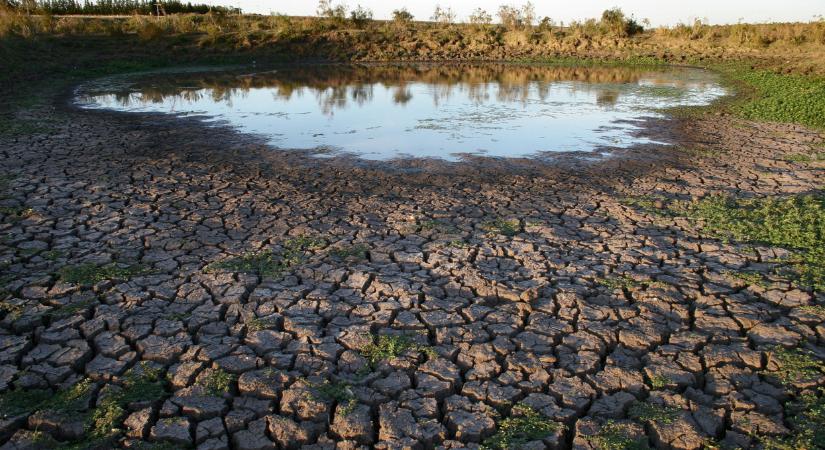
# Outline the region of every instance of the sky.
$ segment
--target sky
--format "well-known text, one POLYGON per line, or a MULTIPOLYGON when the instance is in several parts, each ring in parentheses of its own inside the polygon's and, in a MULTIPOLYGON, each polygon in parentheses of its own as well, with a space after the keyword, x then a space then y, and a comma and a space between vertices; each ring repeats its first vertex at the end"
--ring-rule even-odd
MULTIPOLYGON (((557 21, 579 20, 600 16, 603 10, 616 6, 639 19, 648 18, 654 26, 672 25, 682 22, 691 22, 696 18, 705 19, 714 25, 740 22, 809 21, 820 15, 825 15, 825 0, 592 0, 558 1, 532 0, 538 17, 548 16, 557 21)), ((389 18, 394 9, 405 7, 418 19, 429 19, 436 5, 452 7, 460 19, 465 19, 475 8, 480 7, 494 15, 501 3, 521 5, 522 0, 424 0, 334 0, 333 4, 343 3, 352 8, 359 4, 372 10, 378 19, 389 18)), ((206 3, 240 7, 246 12, 268 14, 273 12, 291 15, 314 15, 318 0, 206 0, 206 3)))

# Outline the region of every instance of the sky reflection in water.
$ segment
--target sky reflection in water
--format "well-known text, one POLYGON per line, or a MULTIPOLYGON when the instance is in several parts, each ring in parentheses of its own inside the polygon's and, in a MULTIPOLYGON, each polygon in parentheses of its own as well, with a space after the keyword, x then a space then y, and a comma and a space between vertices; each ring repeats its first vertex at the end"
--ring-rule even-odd
POLYGON ((623 147, 651 141, 633 136, 640 118, 658 116, 656 109, 674 106, 704 105, 725 93, 712 74, 698 69, 582 68, 494 64, 457 64, 453 65, 347 65, 295 66, 255 73, 223 72, 156 74, 135 79, 106 80, 80 88, 77 101, 85 108, 101 108, 132 112, 157 112, 188 116, 202 116, 204 121, 225 123, 243 132, 265 136, 273 146, 288 149, 319 149, 350 153, 366 159, 385 160, 401 157, 433 157, 456 161, 467 153, 499 157, 528 157, 556 151, 590 151, 605 147, 623 147))

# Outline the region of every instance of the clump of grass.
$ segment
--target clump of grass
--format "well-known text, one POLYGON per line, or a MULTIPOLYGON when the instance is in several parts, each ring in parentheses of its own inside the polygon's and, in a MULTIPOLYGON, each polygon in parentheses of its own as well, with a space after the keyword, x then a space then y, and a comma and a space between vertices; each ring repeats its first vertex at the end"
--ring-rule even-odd
POLYGON ((807 305, 796 308, 802 312, 825 316, 825 306, 821 305, 807 305))
POLYGON ((277 324, 276 320, 272 318, 260 318, 256 317, 245 321, 248 331, 252 332, 266 330, 275 327, 277 324))
POLYGON ((433 230, 444 233, 452 233, 458 230, 457 228, 451 224, 445 222, 440 220, 435 220, 431 219, 429 220, 425 220, 420 223, 419 228, 422 231, 429 231, 433 230))
POLYGON ((213 368, 206 376, 199 379, 198 384, 202 386, 209 395, 220 397, 225 393, 229 392, 237 379, 236 375, 227 372, 221 368, 213 368))
POLYGON ((613 421, 609 421, 604 424, 596 435, 587 438, 593 445, 602 450, 640 450, 649 448, 646 439, 642 438, 634 439, 629 424, 617 423, 613 421))
POLYGON ((409 350, 426 353, 428 356, 432 356, 436 353, 431 347, 415 343, 409 336, 403 335, 378 335, 374 342, 369 344, 359 351, 369 362, 372 367, 382 361, 392 359, 397 357, 409 350))
POLYGON ((643 195, 639 196, 635 196, 622 198, 620 202, 622 205, 642 210, 648 212, 660 214, 664 214, 663 204, 666 200, 666 198, 662 196, 652 195, 643 195))
POLYGON ((649 383, 652 390, 660 390, 665 389, 669 385, 673 383, 671 379, 665 376, 659 374, 655 374, 650 377, 649 383))
POLYGON ((151 270, 139 265, 124 266, 114 263, 103 265, 99 265, 92 263, 87 263, 73 266, 66 266, 61 269, 59 273, 62 280, 68 283, 83 285, 91 285, 108 280, 127 280, 137 276, 150 274, 151 270))
POLYGON ((335 257, 341 259, 348 259, 352 258, 360 260, 363 260, 367 258, 367 253, 369 249, 366 245, 362 244, 358 244, 354 245, 346 246, 336 248, 330 251, 330 254, 335 257))
POLYGON ((52 397, 54 393, 44 390, 22 390, 18 389, 9 391, 0 396, 0 417, 4 418, 13 417, 25 414, 30 414, 36 411, 52 397))
POLYGON ((266 277, 273 277, 279 275, 285 267, 278 256, 270 250, 265 250, 260 252, 245 253, 241 256, 216 263, 207 266, 207 271, 224 270, 224 271, 255 274, 266 277))
POLYGON ((75 315, 99 303, 97 299, 89 298, 77 302, 69 303, 53 309, 45 313, 55 319, 59 319, 75 315))
POLYGON ((525 444, 531 441, 544 439, 561 429, 562 425, 553 421, 526 405, 517 403, 513 408, 511 417, 506 418, 499 423, 495 434, 484 441, 480 449, 499 450, 511 450, 519 449, 525 444))
POLYGON ((818 395, 812 392, 801 395, 799 399, 786 405, 785 410, 788 421, 793 431, 789 436, 779 437, 759 437, 765 449, 776 450, 789 450, 825 448, 825 389, 820 389, 818 395))
POLYGON ((601 285, 614 290, 619 289, 629 290, 638 287, 662 287, 666 285, 658 281, 642 281, 636 280, 627 275, 618 275, 620 276, 615 276, 599 279, 596 282, 601 285))
POLYGON ((320 247, 325 243, 322 239, 301 236, 287 240, 283 245, 283 249, 280 253, 276 253, 271 250, 249 253, 207 266, 206 271, 224 270, 224 271, 255 274, 264 277, 277 277, 290 268, 301 263, 305 255, 306 251, 320 247))
POLYGON ((0 207, 0 215, 6 216, 5 219, 11 222, 17 222, 29 217, 34 214, 34 209, 23 206, 16 206, 14 207, 0 207))
POLYGON ((130 403, 139 402, 152 402, 162 399, 166 393, 160 372, 152 368, 144 362, 139 373, 132 369, 125 377, 122 389, 111 394, 102 399, 91 413, 87 421, 88 425, 88 437, 94 440, 109 438, 118 432, 120 423, 127 412, 126 408, 130 403))
POLYGON ((714 196, 688 203, 681 203, 674 206, 674 210, 692 218, 701 220, 705 230, 722 239, 754 243, 762 243, 794 250, 796 257, 789 261, 793 266, 793 271, 799 282, 818 291, 825 290, 825 198, 821 195, 800 195, 785 198, 739 199, 722 196, 714 196))
POLYGON ((640 422, 654 422, 667 425, 673 423, 679 416, 679 410, 675 408, 651 403, 639 402, 635 402, 630 408, 628 412, 629 417, 640 422))
POLYGON ((749 271, 739 272, 731 271, 727 271, 723 273, 728 277, 734 279, 740 280, 747 284, 752 286, 765 287, 767 284, 764 279, 762 274, 758 272, 749 271))
POLYGON ((622 276, 617 276, 605 278, 597 280, 597 283, 601 285, 609 288, 614 290, 621 289, 630 289, 639 286, 641 283, 630 277, 626 275, 620 275, 622 276))
POLYGON ((489 221, 482 224, 482 229, 489 232, 499 234, 508 237, 512 237, 518 234, 520 230, 520 224, 518 220, 514 220, 494 219, 496 220, 489 221))
POLYGON ((769 360, 773 360, 777 364, 778 368, 773 374, 781 383, 787 387, 793 387, 801 383, 806 383, 816 381, 825 376, 825 363, 819 360, 810 352, 799 349, 795 349, 789 350, 782 347, 775 347, 768 355, 769 360))
POLYGON ((818 162, 825 161, 825 152, 818 152, 813 154, 794 154, 788 155, 785 159, 790 162, 807 163, 818 162))
POLYGON ((357 399, 350 384, 342 381, 332 383, 327 380, 320 384, 307 383, 317 394, 317 399, 324 401, 337 402, 339 411, 345 416, 351 413, 357 405, 357 399))
MULTIPOLYGON (((22 317, 24 310, 23 306, 16 304, 11 303, 4 301, 0 301, 0 311, 5 312, 7 318, 13 321, 15 321, 22 317)), ((4 299, 8 295, 7 291, 2 290, 0 293, 0 299, 4 299)))

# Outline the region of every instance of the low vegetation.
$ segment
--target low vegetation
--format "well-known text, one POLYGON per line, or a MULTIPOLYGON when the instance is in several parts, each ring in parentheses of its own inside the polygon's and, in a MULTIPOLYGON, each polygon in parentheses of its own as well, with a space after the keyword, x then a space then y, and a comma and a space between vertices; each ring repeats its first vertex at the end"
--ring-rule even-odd
POLYGON ((396 358, 408 351, 421 352, 433 357, 435 353, 431 347, 414 342, 410 336, 404 335, 379 335, 373 338, 373 342, 361 349, 360 353, 364 356, 372 367, 383 361, 396 358))
POLYGON ((504 419, 498 424, 496 433, 482 442, 481 449, 496 450, 517 450, 529 442, 546 438, 563 429, 563 425, 555 422, 526 405, 518 404, 513 407, 511 416, 504 419))
POLYGON ((203 387, 206 392, 210 395, 218 397, 223 396, 225 393, 230 392, 234 384, 237 380, 237 376, 228 372, 221 368, 213 368, 208 371, 205 376, 200 377, 198 380, 198 384, 203 387))
POLYGON ((258 252, 246 253, 240 256, 211 264, 206 267, 206 272, 222 271, 254 274, 264 277, 278 277, 291 268, 301 263, 307 255, 308 251, 322 247, 326 241, 316 238, 301 236, 292 238, 284 242, 279 251, 265 250, 258 252))
POLYGON ((644 423, 647 422, 653 422, 666 425, 674 422, 679 416, 680 409, 651 403, 641 402, 636 402, 628 409, 628 414, 631 419, 644 423))
POLYGON ((603 425, 597 434, 589 437, 588 439, 593 446, 601 450, 645 450, 649 448, 646 438, 637 438, 635 437, 629 424, 616 422, 611 420, 603 425))
POLYGON ((791 266, 792 275, 801 284, 820 292, 825 290, 825 196, 811 194, 777 198, 743 199, 721 196, 712 196, 697 201, 677 203, 672 207, 673 211, 700 221, 703 230, 721 239, 741 242, 765 244, 785 248, 794 252, 794 257, 786 262, 791 266))
POLYGON ((308 383, 309 385, 317 395, 317 399, 330 402, 336 402, 338 406, 336 411, 345 416, 351 413, 357 405, 357 399, 350 384, 342 381, 336 382, 331 382, 326 379, 323 383, 319 384, 308 383))
POLYGON ((764 449, 777 450, 812 449, 825 447, 825 390, 821 387, 811 389, 809 386, 822 383, 825 378, 825 363, 809 352, 801 349, 786 349, 778 346, 768 354, 770 366, 775 365, 776 371, 765 372, 779 381, 791 397, 784 405, 786 421, 790 426, 792 432, 784 436, 776 436, 756 435, 764 449))
POLYGON ((482 229, 489 232, 498 234, 509 237, 517 235, 520 231, 520 224, 518 220, 494 219, 496 220, 489 221, 482 224, 482 229))
POLYGON ((356 245, 340 246, 333 249, 328 253, 334 257, 341 259, 352 259, 363 260, 367 259, 367 255, 369 250, 369 247, 363 244, 354 244, 356 245))
POLYGON ((73 284, 86 285, 92 285, 103 281, 112 280, 128 280, 137 276, 150 274, 151 270, 140 265, 126 265, 115 263, 100 265, 93 263, 86 263, 84 264, 66 266, 61 269, 59 274, 62 281, 73 284))

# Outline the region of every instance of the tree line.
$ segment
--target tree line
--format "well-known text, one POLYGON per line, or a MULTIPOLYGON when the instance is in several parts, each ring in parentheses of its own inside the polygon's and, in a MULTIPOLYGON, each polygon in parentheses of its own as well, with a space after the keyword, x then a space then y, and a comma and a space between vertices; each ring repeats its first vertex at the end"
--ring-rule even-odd
POLYGON ((85 0, 81 1, 75 0, 0 0, 0 6, 4 6, 29 13, 43 13, 55 15, 153 15, 180 14, 202 14, 213 13, 218 14, 241 13, 238 9, 234 8, 187 2, 183 2, 179 0, 85 0))

